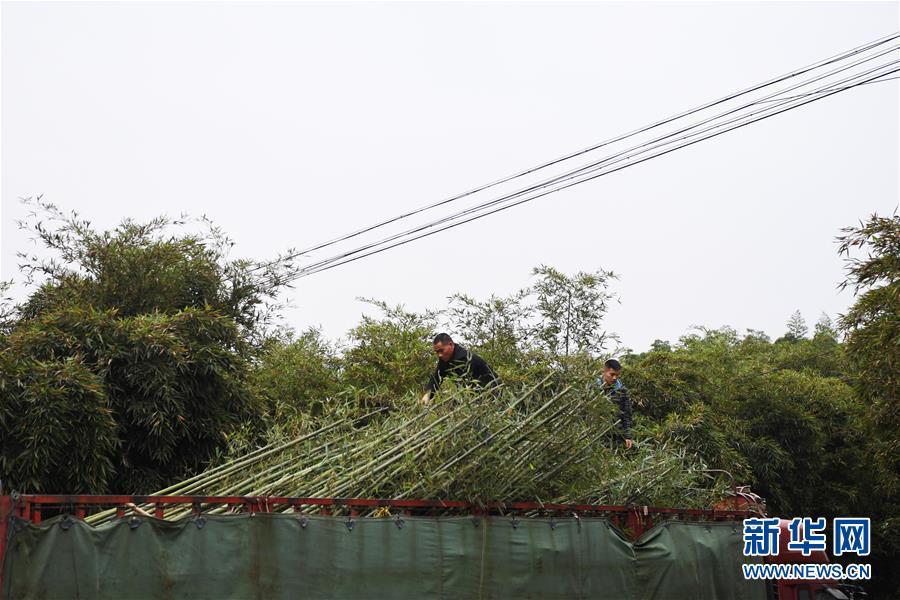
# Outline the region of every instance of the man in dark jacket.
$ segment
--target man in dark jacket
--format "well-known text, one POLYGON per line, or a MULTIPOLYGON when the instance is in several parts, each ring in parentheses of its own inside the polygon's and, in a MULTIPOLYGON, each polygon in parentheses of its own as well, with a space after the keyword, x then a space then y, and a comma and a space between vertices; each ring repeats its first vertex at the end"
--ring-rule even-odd
POLYGON ((631 436, 632 412, 632 405, 627 389, 619 379, 621 372, 621 364, 615 358, 605 361, 603 372, 598 382, 604 395, 619 407, 619 426, 623 436, 626 448, 630 449, 634 443, 631 436))
POLYGON ((481 357, 460 345, 454 343, 451 337, 445 333, 440 333, 434 338, 433 345, 434 351, 439 360, 435 372, 431 377, 425 393, 422 398, 422 403, 427 403, 440 386, 443 380, 448 377, 461 377, 473 380, 483 387, 491 386, 498 383, 497 377, 481 357))

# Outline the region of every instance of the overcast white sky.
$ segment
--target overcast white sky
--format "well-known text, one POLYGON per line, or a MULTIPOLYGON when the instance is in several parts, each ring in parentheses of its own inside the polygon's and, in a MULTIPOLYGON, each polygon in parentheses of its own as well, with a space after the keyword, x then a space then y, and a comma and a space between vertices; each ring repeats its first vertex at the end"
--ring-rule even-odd
MULTIPOLYGON (((158 214, 208 214, 237 241, 234 255, 259 258, 318 242, 625 132, 898 30, 898 2, 632 3, 223 3, 37 3, 2 3, 2 279, 17 278, 15 252, 28 244, 13 222, 24 214, 17 197, 41 194, 65 209, 75 209, 103 228, 126 218, 147 219, 158 214)), ((286 321, 297 328, 320 324, 331 338, 343 335, 366 309, 355 297, 375 297, 417 309, 445 306, 447 296, 460 290, 478 297, 509 294, 528 283, 530 268, 544 263, 566 271, 612 269, 622 277, 614 286, 622 301, 608 314, 607 325, 632 349, 644 351, 655 338, 675 340, 695 325, 761 329, 776 338, 793 310, 800 309, 811 326, 823 311, 835 317, 853 298, 835 289, 843 274, 834 239, 841 229, 875 212, 888 215, 897 207, 900 140, 898 81, 865 86, 436 236, 298 281, 286 321)))

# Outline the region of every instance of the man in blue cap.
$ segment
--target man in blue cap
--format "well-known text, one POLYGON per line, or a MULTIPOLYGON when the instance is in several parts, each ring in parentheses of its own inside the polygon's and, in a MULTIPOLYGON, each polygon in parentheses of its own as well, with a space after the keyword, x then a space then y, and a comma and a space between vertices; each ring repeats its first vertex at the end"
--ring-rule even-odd
POLYGON ((602 391, 608 399, 616 404, 619 409, 619 427, 623 436, 626 449, 630 449, 634 443, 631 435, 632 413, 632 405, 627 389, 619 379, 622 368, 620 362, 614 359, 610 359, 605 362, 601 376, 598 381, 602 391))

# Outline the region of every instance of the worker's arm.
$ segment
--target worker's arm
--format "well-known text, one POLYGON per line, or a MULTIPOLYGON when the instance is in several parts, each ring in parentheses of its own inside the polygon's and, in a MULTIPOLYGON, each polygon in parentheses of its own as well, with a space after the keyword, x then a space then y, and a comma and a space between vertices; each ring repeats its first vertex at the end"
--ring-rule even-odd
POLYGON ((443 375, 440 360, 438 365, 431 377, 422 397, 421 396, 420 403, 427 404, 440 386, 443 378, 443 375))

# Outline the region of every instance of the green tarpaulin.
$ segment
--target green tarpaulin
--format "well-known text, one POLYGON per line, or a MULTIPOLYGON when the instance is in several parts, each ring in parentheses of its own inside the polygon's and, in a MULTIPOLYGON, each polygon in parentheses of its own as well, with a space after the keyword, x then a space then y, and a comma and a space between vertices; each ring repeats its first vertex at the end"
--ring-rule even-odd
POLYGON ((349 525, 346 517, 259 514, 203 517, 175 522, 123 519, 96 527, 62 517, 19 528, 12 536, 4 565, 3 598, 192 598, 222 599, 333 598, 567 598, 693 600, 716 599, 765 600, 763 583, 744 581, 740 567, 742 543, 740 524, 669 522, 650 530, 635 543, 629 542, 605 519, 472 518, 468 517, 355 519, 349 525))

